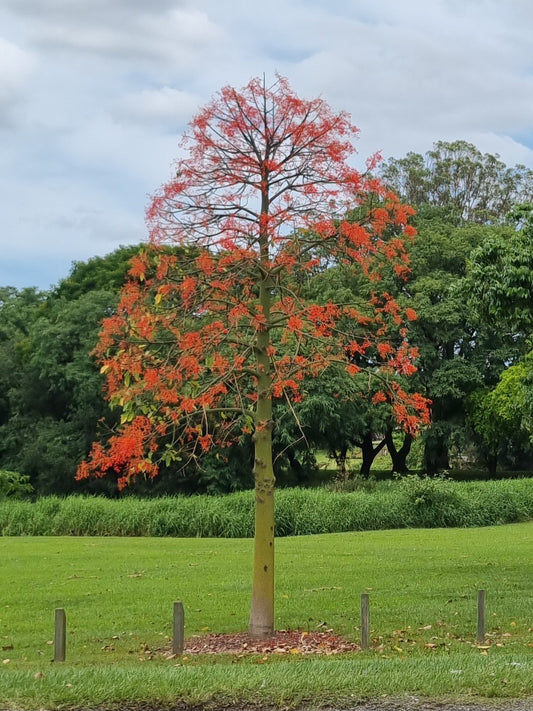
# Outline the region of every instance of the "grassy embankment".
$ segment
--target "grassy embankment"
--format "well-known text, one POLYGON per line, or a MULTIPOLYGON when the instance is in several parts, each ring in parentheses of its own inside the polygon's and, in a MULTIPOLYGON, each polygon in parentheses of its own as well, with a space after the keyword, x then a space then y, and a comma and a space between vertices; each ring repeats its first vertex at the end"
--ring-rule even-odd
POLYGON ((170 643, 173 600, 183 600, 186 613, 186 635, 245 630, 247 625, 252 545, 248 539, 1 537, 2 581, 0 599, 0 707, 16 709, 148 706, 163 709, 181 704, 222 706, 229 704, 287 707, 347 706, 365 698, 417 695, 444 698, 533 698, 533 522, 491 528, 379 531, 286 538, 277 541, 276 628, 312 630, 323 625, 357 642, 359 636, 359 602, 362 591, 370 594, 372 650, 333 657, 306 657, 296 654, 232 658, 188 656, 170 659, 164 654, 170 643), (52 664, 54 608, 63 607, 67 615, 67 662, 52 664), (487 590, 487 645, 476 645, 476 590, 487 590))
MULTIPOLYGON (((413 476, 399 480, 364 483, 366 488, 349 493, 330 491, 325 488, 307 489, 299 488, 278 490, 276 497, 276 536, 306 535, 310 534, 426 527, 477 527, 533 520, 533 478, 484 482, 457 482, 439 479, 422 479, 413 476)), ((253 536, 254 507, 253 490, 222 496, 167 497, 159 499, 139 499, 130 497, 120 500, 85 497, 44 497, 33 503, 26 501, 3 501, 0 507, 0 535, 8 536, 29 535, 53 535, 213 537, 242 538, 253 536)))

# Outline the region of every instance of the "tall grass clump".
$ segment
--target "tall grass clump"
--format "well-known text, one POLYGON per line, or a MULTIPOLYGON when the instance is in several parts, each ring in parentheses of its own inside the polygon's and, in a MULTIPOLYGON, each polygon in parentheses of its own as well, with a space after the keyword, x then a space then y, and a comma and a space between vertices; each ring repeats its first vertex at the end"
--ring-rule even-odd
MULTIPOLYGON (((406 528, 466 527, 487 526, 533 520, 533 478, 477 482, 456 482, 443 478, 423 478, 409 476, 400 480, 377 482, 374 487, 344 493, 323 488, 304 489, 298 488, 279 490, 276 495, 276 533, 277 537, 341 532, 406 528)), ((142 499, 129 496, 119 500, 111 500, 100 497, 45 497, 33 502, 5 499, 0 502, 0 536, 30 535, 194 537, 247 538, 253 536, 254 518, 253 491, 244 491, 222 496, 182 496, 142 499)))
POLYGON ((515 480, 509 479, 505 480, 468 483, 465 488, 468 510, 465 514, 465 522, 461 525, 470 526, 477 526, 496 525, 533 520, 533 479, 524 478, 515 480))
POLYGON ((468 525, 467 521, 469 505, 468 501, 469 497, 452 481, 443 477, 420 477, 412 475, 402 479, 398 488, 405 513, 405 525, 411 527, 451 527, 468 525))
POLYGON ((398 500, 391 494, 390 488, 385 485, 376 489, 371 493, 364 491, 356 491, 345 494, 324 489, 289 489, 278 492, 276 502, 276 532, 277 536, 290 535, 302 535, 397 528, 406 527, 403 511, 398 504, 398 500))

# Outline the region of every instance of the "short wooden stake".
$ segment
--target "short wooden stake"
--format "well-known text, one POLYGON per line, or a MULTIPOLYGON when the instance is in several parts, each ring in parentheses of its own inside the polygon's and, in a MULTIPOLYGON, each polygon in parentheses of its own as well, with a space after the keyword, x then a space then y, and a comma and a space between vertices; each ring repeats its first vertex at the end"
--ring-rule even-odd
POLYGON ((174 602, 173 611, 173 643, 172 650, 173 654, 182 654, 184 646, 184 610, 182 602, 174 602))
POLYGON ((364 592, 361 596, 361 649, 368 649, 369 645, 370 619, 369 595, 364 592))
POLYGON ((477 607, 477 644, 484 644, 485 640, 485 590, 478 590, 477 607))
POLYGON ((57 608, 55 611, 55 624, 54 647, 54 662, 64 662, 66 657, 66 617, 65 610, 61 608, 57 608))

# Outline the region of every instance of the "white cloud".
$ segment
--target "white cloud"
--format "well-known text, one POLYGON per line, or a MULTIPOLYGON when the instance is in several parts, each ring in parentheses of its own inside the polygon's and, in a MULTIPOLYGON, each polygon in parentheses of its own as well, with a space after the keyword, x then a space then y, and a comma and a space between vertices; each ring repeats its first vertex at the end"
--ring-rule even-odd
POLYGON ((147 60, 152 62, 170 61, 189 66, 195 55, 220 40, 220 31, 210 20, 206 12, 193 8, 180 7, 180 2, 159 2, 155 3, 99 0, 56 0, 45 5, 34 0, 7 0, 14 14, 24 15, 28 24, 27 35, 32 45, 44 51, 52 51, 70 54, 88 54, 103 59, 138 62, 147 60))
POLYGON ((9 125, 13 119, 12 112, 18 103, 24 98, 24 94, 35 63, 34 59, 30 53, 22 49, 12 42, 0 36, 0 125, 9 125))
POLYGON ((222 84, 243 85, 253 76, 284 74, 298 93, 309 98, 320 94, 336 108, 348 110, 361 131, 358 147, 360 161, 381 148, 385 157, 400 157, 409 151, 424 153, 437 140, 467 139, 484 152, 498 153, 509 166, 519 161, 533 168, 533 47, 530 36, 533 19, 532 0, 373 0, 271 0, 266 4, 246 0, 49 0, 2 0, 0 7, 0 130, 9 128, 9 138, 0 154, 0 192, 5 203, 0 220, 0 240, 6 261, 27 265, 28 284, 41 269, 41 286, 50 284, 51 263, 68 264, 144 236, 145 197, 169 176, 183 127, 222 84))
POLYGON ((137 123, 149 125, 159 125, 176 130, 188 123, 202 103, 201 97, 166 86, 160 89, 146 89, 142 91, 125 95, 117 100, 110 108, 110 114, 116 120, 122 123, 137 123))

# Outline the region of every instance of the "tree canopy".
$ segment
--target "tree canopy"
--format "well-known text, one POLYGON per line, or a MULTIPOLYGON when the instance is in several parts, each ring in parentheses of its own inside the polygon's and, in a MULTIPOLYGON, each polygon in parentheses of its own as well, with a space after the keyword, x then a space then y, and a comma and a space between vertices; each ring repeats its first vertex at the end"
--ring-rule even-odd
POLYGON ((530 202, 533 198, 533 172, 522 165, 506 166, 497 154, 483 154, 473 145, 463 140, 450 142, 439 141, 424 155, 411 152, 402 158, 390 158, 381 168, 380 172, 385 182, 389 185, 406 201, 417 206, 431 205, 441 208, 454 222, 502 223, 507 221, 508 214, 516 203, 530 202))
POLYGON ((363 370, 357 360, 373 349, 377 354, 372 375, 381 381, 375 400, 390 400, 399 423, 412 433, 429 417, 426 399, 403 389, 396 376, 412 374, 417 351, 408 341, 405 315, 389 292, 381 290, 376 266, 385 258, 401 277, 406 273, 404 236, 414 234, 407 222, 413 211, 370 174, 361 174, 348 164, 357 131, 345 113, 335 113, 322 99, 304 100, 296 96, 285 79, 279 76, 271 87, 256 78, 240 91, 227 86, 193 119, 181 145, 185 156, 175 161, 173 178, 155 193, 147 213, 151 246, 173 244, 181 246, 180 257, 157 250, 134 258, 131 279, 123 291, 117 313, 105 322, 98 349, 111 403, 123 407, 122 426, 106 448, 96 443, 90 460, 79 469, 79 477, 120 471, 124 483, 142 473, 155 477, 159 462, 195 458, 215 445, 224 447, 247 431, 253 434, 256 513, 250 636, 267 636, 273 631, 274 532, 273 402, 280 398, 293 405, 305 395, 303 383, 337 363, 353 376, 363 370), (362 311, 359 304, 335 299, 307 300, 304 287, 312 275, 335 264, 374 276, 376 287, 362 311), (358 204, 362 208, 357 219, 347 217, 358 204), (393 326, 399 338, 392 342, 388 336, 393 326))

